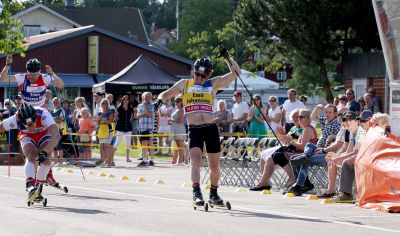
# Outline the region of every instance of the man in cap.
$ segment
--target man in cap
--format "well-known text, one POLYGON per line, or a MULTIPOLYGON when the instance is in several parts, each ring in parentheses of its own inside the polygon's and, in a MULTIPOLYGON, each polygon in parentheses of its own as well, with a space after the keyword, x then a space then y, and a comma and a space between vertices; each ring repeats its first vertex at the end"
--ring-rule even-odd
POLYGON ((233 121, 232 128, 232 132, 246 132, 247 130, 247 119, 249 111, 249 106, 246 102, 242 100, 242 95, 241 91, 235 91, 234 94, 234 99, 235 103, 233 104, 232 113, 233 118, 232 123, 233 121))
POLYGON ((159 100, 164 101, 171 97, 175 97, 181 94, 184 108, 184 112, 187 116, 187 121, 189 125, 189 143, 191 162, 191 175, 193 190, 193 200, 195 205, 199 206, 203 206, 204 202, 200 187, 200 171, 203 154, 203 146, 205 142, 210 170, 211 189, 210 190, 210 203, 220 205, 224 204, 217 192, 220 174, 219 164, 220 162, 220 146, 219 133, 214 114, 214 99, 219 88, 229 85, 240 73, 240 69, 237 63, 231 58, 226 55, 223 55, 230 71, 228 74, 211 78, 213 68, 211 60, 207 57, 202 57, 197 60, 194 65, 194 79, 183 79, 179 81, 166 91, 162 92, 158 97, 159 100))

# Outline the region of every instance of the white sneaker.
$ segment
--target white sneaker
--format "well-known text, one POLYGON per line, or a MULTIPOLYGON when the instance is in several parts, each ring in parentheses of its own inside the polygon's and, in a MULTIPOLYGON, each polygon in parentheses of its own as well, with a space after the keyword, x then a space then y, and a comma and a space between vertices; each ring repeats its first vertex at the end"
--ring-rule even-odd
POLYGON ((180 163, 172 164, 175 166, 184 166, 184 163, 182 162, 180 163))

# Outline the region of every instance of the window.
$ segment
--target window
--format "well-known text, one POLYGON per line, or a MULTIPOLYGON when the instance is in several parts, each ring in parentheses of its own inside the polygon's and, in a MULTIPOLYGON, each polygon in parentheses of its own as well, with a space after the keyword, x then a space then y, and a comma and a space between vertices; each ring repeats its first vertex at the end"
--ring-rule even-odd
POLYGON ((277 80, 282 80, 283 81, 287 79, 287 75, 286 71, 279 71, 277 74, 277 80))
POLYGON ((39 35, 40 33, 40 25, 25 25, 24 28, 24 37, 28 37, 36 35, 39 35))

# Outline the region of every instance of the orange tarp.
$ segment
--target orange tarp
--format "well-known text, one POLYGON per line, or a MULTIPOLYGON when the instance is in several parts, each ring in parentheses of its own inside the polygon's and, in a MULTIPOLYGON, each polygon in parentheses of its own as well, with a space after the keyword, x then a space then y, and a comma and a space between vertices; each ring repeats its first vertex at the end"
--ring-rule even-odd
POLYGON ((384 136, 374 128, 370 128, 363 142, 357 156, 355 163, 355 171, 357 191, 359 202, 359 207, 384 211, 387 212, 400 212, 400 142, 392 137, 391 138, 384 136))

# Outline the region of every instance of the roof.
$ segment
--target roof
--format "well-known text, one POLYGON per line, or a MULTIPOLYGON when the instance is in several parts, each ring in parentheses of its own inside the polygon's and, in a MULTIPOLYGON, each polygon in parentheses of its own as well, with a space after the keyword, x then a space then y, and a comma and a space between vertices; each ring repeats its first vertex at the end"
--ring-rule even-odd
MULTIPOLYGON (((166 57, 192 66, 193 65, 193 61, 189 59, 176 55, 164 50, 136 41, 130 40, 127 38, 110 32, 92 25, 71 29, 48 33, 34 36, 23 39, 24 45, 29 46, 29 50, 41 47, 61 41, 75 37, 92 32, 96 32, 110 37, 124 42, 126 43, 143 49, 166 57)), ((0 54, 0 58, 4 57, 4 55, 0 54)))
MULTIPOLYGON (((277 83, 268 79, 258 76, 255 74, 251 72, 242 69, 240 77, 243 82, 243 83, 240 80, 237 81, 237 89, 239 90, 244 89, 244 85, 242 84, 244 83, 249 90, 270 89, 278 89, 279 87, 279 83, 277 83)), ((227 90, 235 88, 234 87, 235 82, 234 80, 231 84, 223 88, 223 90, 227 90)))
POLYGON ((59 14, 81 25, 94 25, 105 29, 116 34, 129 38, 129 31, 133 35, 137 35, 137 40, 143 43, 149 44, 149 39, 145 27, 144 22, 139 9, 135 8, 83 8, 77 7, 71 10, 67 10, 63 7, 58 7, 54 8, 50 8, 59 14))
POLYGON ((165 32, 172 36, 173 37, 170 33, 171 32, 167 29, 165 28, 162 28, 154 30, 154 32, 152 32, 151 37, 152 40, 156 40, 165 32))
MULTIPOLYGON (((135 85, 156 85, 167 86, 173 84, 179 80, 179 78, 164 71, 156 64, 148 58, 146 56, 140 55, 137 59, 118 73, 102 83, 97 84, 93 87, 99 88, 104 87, 107 92, 115 93, 122 92, 128 92, 134 90, 141 90, 142 87, 135 87, 135 85), (128 91, 121 91, 127 89, 128 91), (125 86, 130 85, 132 86, 125 86)), ((145 91, 148 87, 143 87, 145 91)), ((157 88, 153 90, 158 90, 159 86, 157 88)))

